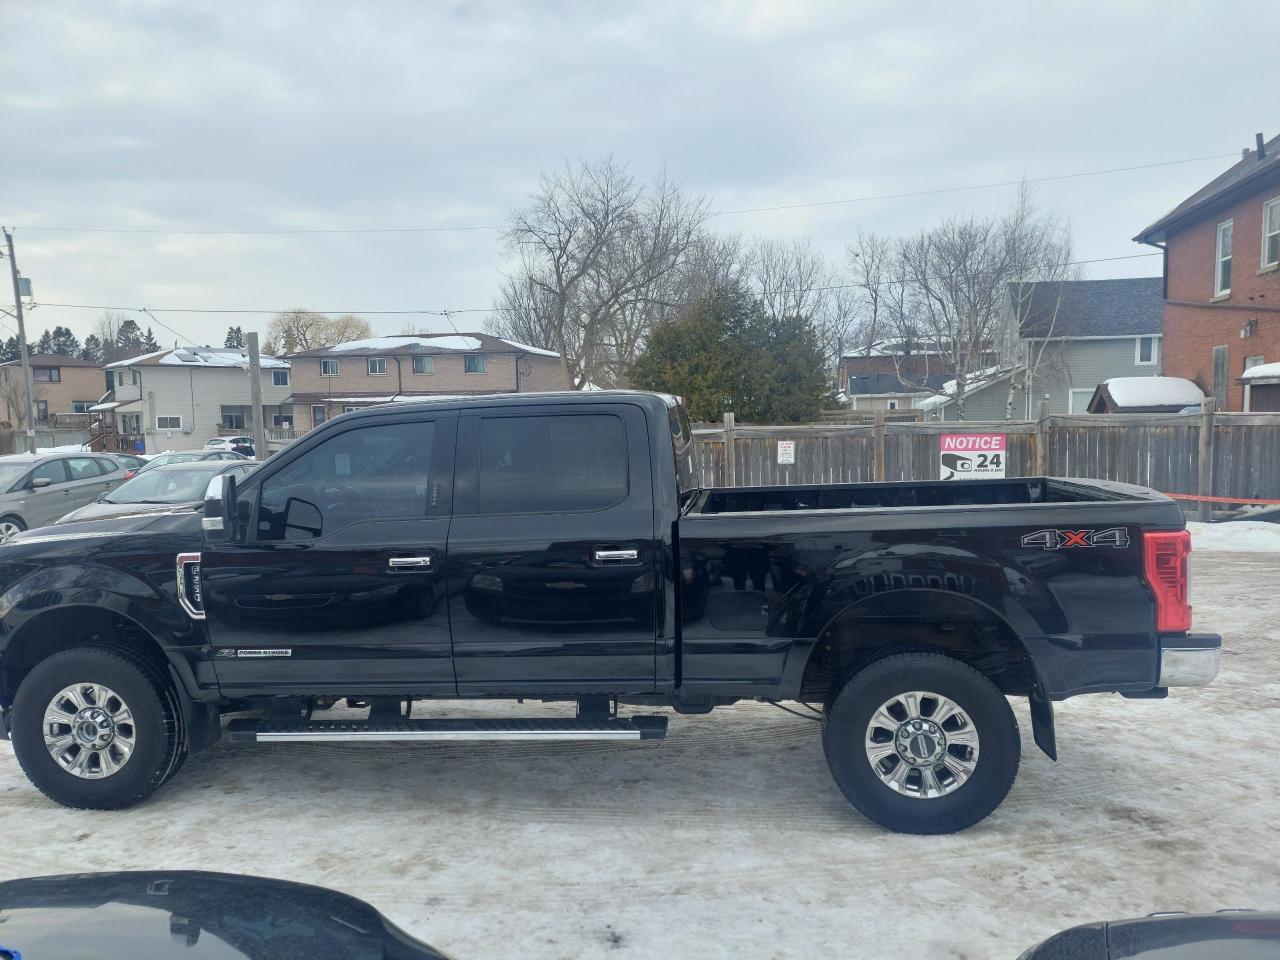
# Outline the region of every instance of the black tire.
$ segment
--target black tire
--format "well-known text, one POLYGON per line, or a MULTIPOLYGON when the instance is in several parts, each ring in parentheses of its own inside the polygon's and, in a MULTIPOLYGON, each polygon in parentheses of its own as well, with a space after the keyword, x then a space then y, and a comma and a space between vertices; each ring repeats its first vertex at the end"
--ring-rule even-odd
POLYGON ((177 695, 159 667, 142 657, 100 647, 78 647, 56 653, 37 664, 23 680, 16 694, 11 719, 11 737, 16 758, 32 784, 49 798, 64 806, 82 809, 121 809, 141 802, 177 771, 186 753, 177 695), (61 690, 78 683, 98 683, 115 692, 132 714, 133 751, 116 772, 98 779, 85 779, 64 769, 52 756, 43 736, 46 709, 61 690))
POLYGON ((17 532, 22 532, 26 530, 27 526, 20 517, 11 515, 0 516, 0 524, 10 524, 17 528, 17 532))
MULTIPOLYGON (((890 656, 874 661, 848 678, 824 714, 823 741, 827 761, 835 781, 852 805, 868 818, 896 832, 916 834, 941 834, 959 831, 978 823, 999 806, 1014 783, 1019 765, 1021 744, 1017 722, 1006 698, 990 680, 966 664, 945 655, 917 652, 890 656), (951 792, 932 797, 905 795, 889 786, 875 773, 865 745, 874 714, 893 697, 912 691, 925 691, 949 698, 968 715, 980 741, 972 774, 951 792)), ((896 758, 884 761, 892 772, 896 758)))

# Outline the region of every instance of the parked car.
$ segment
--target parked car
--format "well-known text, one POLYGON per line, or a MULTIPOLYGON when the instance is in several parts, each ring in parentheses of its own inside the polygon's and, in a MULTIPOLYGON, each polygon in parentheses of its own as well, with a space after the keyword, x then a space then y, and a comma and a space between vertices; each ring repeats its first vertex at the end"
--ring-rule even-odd
POLYGON ((106 454, 84 453, 60 453, 43 455, 23 454, 0 456, 0 543, 4 543, 23 530, 51 524, 69 512, 94 501, 124 480, 125 470, 121 462, 106 454))
POLYGON ((145 470, 116 487, 96 500, 69 513, 56 521, 61 524, 154 512, 202 508, 205 491, 211 478, 218 475, 231 474, 241 481, 256 467, 256 463, 240 458, 233 462, 218 460, 170 463, 145 470))
POLYGON ((140 473, 160 466, 176 463, 186 463, 204 461, 243 461, 250 458, 231 450, 214 449, 168 452, 156 455, 135 472, 140 473))
POLYGON ((144 455, 113 452, 106 455, 120 463, 124 471, 124 480, 130 479, 148 463, 149 458, 144 455))
POLYGON ((1013 786, 1022 743, 1008 696, 1027 697, 1035 744, 1056 759, 1053 702, 1091 692, 1160 700, 1174 687, 1207 685, 1217 674, 1221 637, 1190 633, 1188 535, 1179 506, 1163 494, 1123 483, 1040 478, 699 489, 687 416, 674 398, 625 390, 439 399, 359 410, 319 426, 243 478, 213 477, 198 526, 121 530, 13 540, 0 563, 0 721, 28 778, 47 796, 70 807, 117 808, 139 802, 167 780, 186 755, 203 750, 226 731, 236 742, 656 740, 666 735, 667 716, 618 713, 618 705, 700 714, 742 699, 812 703, 828 764, 845 798, 872 820, 897 831, 933 834, 963 830, 995 811, 1013 786), (485 698, 576 700, 576 709, 557 719, 410 719, 414 699, 485 698), (365 719, 325 721, 323 711, 341 699, 370 708, 365 719), (50 589, 61 582, 93 585, 79 591, 50 589))
POLYGON ((253 437, 245 435, 213 438, 206 442, 206 448, 233 450, 249 457, 255 456, 253 437))

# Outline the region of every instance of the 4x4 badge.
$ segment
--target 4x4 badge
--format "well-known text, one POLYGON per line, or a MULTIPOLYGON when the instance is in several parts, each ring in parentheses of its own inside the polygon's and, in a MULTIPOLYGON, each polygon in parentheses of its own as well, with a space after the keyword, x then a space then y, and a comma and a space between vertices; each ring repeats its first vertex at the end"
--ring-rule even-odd
POLYGON ((1021 538, 1021 546, 1026 547, 1037 547, 1047 550, 1078 548, 1110 547, 1120 549, 1126 548, 1131 544, 1126 527, 1112 527, 1098 530, 1067 530, 1051 528, 1042 529, 1025 535, 1021 538))

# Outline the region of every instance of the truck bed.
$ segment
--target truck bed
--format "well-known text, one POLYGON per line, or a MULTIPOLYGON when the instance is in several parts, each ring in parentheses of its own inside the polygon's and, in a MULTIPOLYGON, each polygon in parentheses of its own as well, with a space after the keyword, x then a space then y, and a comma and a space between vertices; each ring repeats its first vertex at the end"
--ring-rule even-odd
POLYGON ((1162 495, 1138 486, 1104 481, 1035 477, 979 481, 900 482, 765 486, 703 489, 691 501, 685 515, 793 511, 975 506, 992 505, 1095 503, 1123 501, 1170 501, 1162 495))

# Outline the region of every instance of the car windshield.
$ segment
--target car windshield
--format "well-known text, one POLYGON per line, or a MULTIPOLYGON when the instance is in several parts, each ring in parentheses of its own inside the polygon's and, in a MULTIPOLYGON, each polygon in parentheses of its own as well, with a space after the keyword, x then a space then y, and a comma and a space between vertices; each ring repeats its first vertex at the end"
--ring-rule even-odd
POLYGON ((154 470, 145 472, 122 484, 101 499, 103 503, 183 503, 200 501, 212 475, 209 470, 154 470))
POLYGON ((186 452, 184 453, 177 453, 163 454, 156 457, 144 465, 144 467, 153 469, 156 467, 177 463, 195 462, 203 459, 206 455, 202 452, 186 452))
POLYGON ((6 490, 32 469, 33 463, 27 462, 25 463, 6 463, 0 464, 0 490, 6 490))

